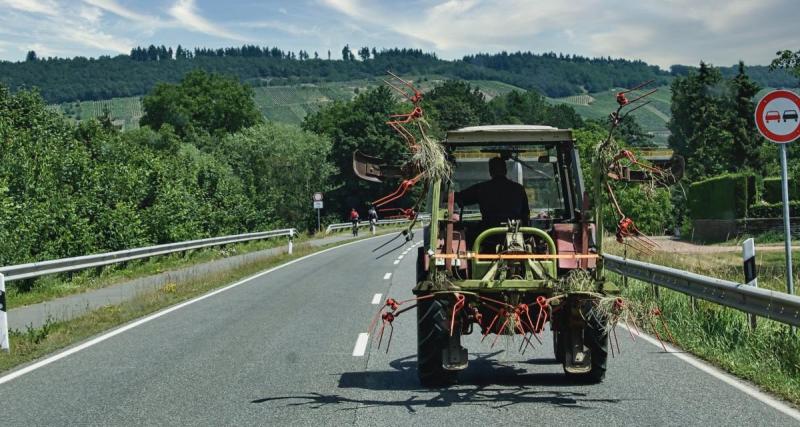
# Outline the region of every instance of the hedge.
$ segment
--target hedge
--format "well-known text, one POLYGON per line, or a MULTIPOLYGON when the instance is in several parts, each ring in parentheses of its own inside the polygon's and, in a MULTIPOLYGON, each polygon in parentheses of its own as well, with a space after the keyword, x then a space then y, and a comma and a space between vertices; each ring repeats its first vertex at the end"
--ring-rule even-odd
POLYGON ((747 173, 739 174, 727 174, 711 178, 691 184, 689 188, 689 207, 691 219, 733 219, 748 217, 748 207, 756 201, 756 181, 754 175, 747 173))
MULTIPOLYGON (((783 203, 760 203, 749 207, 749 217, 754 218, 783 218, 783 203)), ((790 208, 790 217, 795 217, 800 216, 800 200, 795 200, 789 202, 790 208)))
MULTIPOLYGON (((763 201, 769 204, 778 203, 782 203, 782 196, 781 181, 780 177, 769 177, 763 179, 764 185, 763 201)), ((789 193, 789 200, 800 200, 800 183, 796 180, 794 180, 790 177, 788 181, 789 193)))

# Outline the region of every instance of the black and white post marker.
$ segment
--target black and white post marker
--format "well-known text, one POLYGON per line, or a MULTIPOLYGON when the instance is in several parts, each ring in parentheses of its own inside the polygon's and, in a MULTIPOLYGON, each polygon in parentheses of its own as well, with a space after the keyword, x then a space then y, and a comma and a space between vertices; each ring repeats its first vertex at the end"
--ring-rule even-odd
POLYGON ((4 275, 0 272, 0 350, 9 351, 10 348, 9 343, 7 316, 6 294, 5 287, 5 280, 4 275))
MULTIPOLYGON (((757 273, 755 257, 755 246, 753 237, 743 241, 743 260, 745 280, 745 284, 751 286, 758 287, 757 278, 757 273)), ((756 316, 752 314, 749 315, 751 329, 756 329, 756 316)))

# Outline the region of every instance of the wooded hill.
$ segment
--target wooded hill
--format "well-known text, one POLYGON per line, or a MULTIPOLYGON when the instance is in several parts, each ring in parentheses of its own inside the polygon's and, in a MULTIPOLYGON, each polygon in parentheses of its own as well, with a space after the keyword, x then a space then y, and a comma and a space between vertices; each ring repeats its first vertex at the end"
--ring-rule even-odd
MULTIPOLYGON (((589 92, 597 92, 616 87, 625 87, 654 78, 658 84, 669 83, 673 74, 684 75, 690 67, 676 66, 669 72, 641 61, 606 58, 590 58, 552 53, 536 54, 526 52, 471 55, 454 61, 443 60, 433 54, 413 49, 387 49, 381 50, 362 48, 356 51, 346 47, 332 56, 329 51, 324 54, 301 51, 297 53, 257 46, 246 46, 221 49, 189 49, 151 46, 147 48, 136 47, 129 55, 93 58, 39 58, 32 51, 25 62, 0 62, 0 82, 14 91, 24 88, 37 88, 47 102, 52 103, 80 100, 98 100, 146 94, 158 82, 176 82, 191 69, 198 69, 236 76, 241 80, 255 86, 347 81, 384 75, 389 70, 406 75, 432 75, 469 80, 494 80, 537 91, 549 97, 562 97, 589 92)), ((767 73, 765 67, 748 67, 748 71, 762 86, 777 87, 795 85, 797 81, 783 72, 767 73)))

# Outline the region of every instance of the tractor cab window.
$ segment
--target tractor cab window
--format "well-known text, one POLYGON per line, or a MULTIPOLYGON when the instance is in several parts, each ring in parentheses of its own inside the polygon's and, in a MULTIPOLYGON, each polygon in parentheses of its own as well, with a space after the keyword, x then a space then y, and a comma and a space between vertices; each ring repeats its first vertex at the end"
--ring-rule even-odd
MULTIPOLYGON (((451 190, 457 192, 462 191, 476 184, 490 180, 489 167, 489 159, 499 156, 505 158, 507 178, 522 185, 526 194, 531 218, 562 218, 566 213, 565 205, 560 183, 559 170, 557 166, 555 149, 547 149, 543 147, 533 147, 526 151, 509 152, 459 151, 454 153, 455 161, 453 179, 451 190)), ((463 213, 466 219, 470 218, 479 219, 480 211, 478 204, 464 205, 463 213)))

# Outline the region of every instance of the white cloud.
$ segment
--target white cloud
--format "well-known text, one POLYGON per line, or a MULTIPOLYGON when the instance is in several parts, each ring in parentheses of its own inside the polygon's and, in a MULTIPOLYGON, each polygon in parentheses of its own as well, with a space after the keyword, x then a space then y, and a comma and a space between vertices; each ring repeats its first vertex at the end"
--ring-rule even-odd
POLYGON ((84 2, 88 4, 112 13, 119 16, 132 21, 151 25, 157 22, 159 18, 138 13, 121 5, 114 0, 84 0, 84 2))
POLYGON ((51 1, 47 0, 0 0, 0 4, 4 4, 14 9, 25 12, 36 13, 48 15, 57 15, 57 5, 51 1))
POLYGON ((197 13, 194 0, 178 0, 169 10, 169 14, 180 24, 185 28, 194 31, 218 37, 241 41, 248 41, 248 39, 235 33, 230 32, 206 19, 197 13))
POLYGON ((104 12, 100 9, 95 7, 84 7, 86 6, 80 8, 80 12, 79 13, 80 17, 89 22, 93 24, 97 24, 102 16, 104 12))
POLYGON ((262 29, 274 29, 294 36, 317 35, 319 34, 319 27, 315 26, 309 27, 304 27, 284 22, 271 20, 267 21, 245 22, 238 24, 238 25, 245 28, 262 29))
MULTIPOLYGON (((616 56, 647 61, 665 67, 675 63, 697 64, 702 58, 723 66, 732 64, 741 58, 750 63, 768 63, 776 50, 800 45, 800 35, 796 35, 794 20, 797 0, 641 0, 637 1, 605 0, 542 1, 518 0, 412 0, 408 8, 400 8, 395 4, 382 5, 362 0, 317 0, 320 4, 339 13, 368 32, 372 30, 389 31, 403 44, 411 43, 423 48, 434 49, 443 57, 455 57, 479 51, 528 50, 539 52, 553 51, 594 56, 616 56)), ((360 42, 350 39, 351 46, 360 42)))

